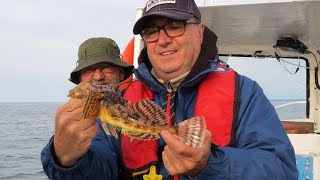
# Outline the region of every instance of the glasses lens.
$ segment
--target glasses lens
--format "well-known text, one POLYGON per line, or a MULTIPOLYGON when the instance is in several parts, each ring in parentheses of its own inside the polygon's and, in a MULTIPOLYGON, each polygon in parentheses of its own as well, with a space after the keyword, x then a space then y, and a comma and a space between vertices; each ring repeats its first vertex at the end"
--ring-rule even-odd
POLYGON ((162 26, 146 28, 142 30, 140 34, 141 34, 142 39, 146 42, 152 42, 158 40, 160 30, 163 29, 168 36, 172 38, 172 37, 176 37, 181 35, 184 34, 185 30, 185 26, 186 22, 182 21, 172 21, 162 26))
POLYGON ((168 36, 172 37, 176 37, 182 35, 185 31, 185 26, 184 22, 180 21, 173 21, 169 23, 164 27, 164 28, 168 36))
POLYGON ((154 41, 158 39, 159 31, 159 29, 155 27, 149 27, 151 28, 146 28, 141 31, 141 36, 144 41, 149 42, 154 41))
POLYGON ((99 69, 99 72, 103 74, 113 73, 116 68, 117 67, 112 65, 106 64, 98 64, 100 65, 88 67, 82 70, 81 71, 81 75, 88 76, 93 76, 96 72, 97 69, 99 69))
POLYGON ((95 69, 93 68, 86 68, 82 70, 81 71, 81 75, 87 76, 91 76, 95 73, 95 69))
POLYGON ((101 72, 104 74, 113 73, 113 72, 116 67, 114 66, 110 66, 112 65, 108 66, 105 66, 101 67, 101 72))

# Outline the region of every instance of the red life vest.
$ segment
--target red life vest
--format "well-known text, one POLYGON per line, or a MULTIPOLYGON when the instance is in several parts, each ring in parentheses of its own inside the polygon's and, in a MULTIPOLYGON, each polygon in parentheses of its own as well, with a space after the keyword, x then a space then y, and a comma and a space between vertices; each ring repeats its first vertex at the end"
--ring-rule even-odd
MULTIPOLYGON (((223 147, 232 145, 234 139, 233 126, 236 116, 238 108, 238 94, 237 96, 238 88, 237 73, 232 70, 228 71, 224 71, 212 72, 205 77, 198 88, 194 112, 194 116, 204 116, 206 120, 206 127, 212 134, 212 143, 223 147)), ((149 166, 158 162, 157 152, 158 148, 157 140, 150 140, 146 141, 137 139, 130 141, 130 137, 125 135, 121 135, 121 147, 122 159, 126 170, 130 172, 138 172, 148 168, 149 166)), ((127 89, 124 94, 124 98, 128 99, 132 105, 133 104, 138 101, 145 98, 154 99, 154 93, 139 81, 134 81, 127 89)))

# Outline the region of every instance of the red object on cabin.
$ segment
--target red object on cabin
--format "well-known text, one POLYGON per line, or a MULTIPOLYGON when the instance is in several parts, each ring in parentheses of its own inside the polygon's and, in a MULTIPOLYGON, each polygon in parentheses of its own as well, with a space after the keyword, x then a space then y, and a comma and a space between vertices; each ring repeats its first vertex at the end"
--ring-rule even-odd
MULTIPOLYGON (((134 52, 134 36, 129 42, 126 47, 124 51, 122 56, 122 60, 128 63, 128 64, 132 64, 133 66, 134 52)), ((133 78, 132 74, 130 77, 125 80, 121 82, 121 84, 119 88, 121 90, 126 89, 132 80, 133 78)))

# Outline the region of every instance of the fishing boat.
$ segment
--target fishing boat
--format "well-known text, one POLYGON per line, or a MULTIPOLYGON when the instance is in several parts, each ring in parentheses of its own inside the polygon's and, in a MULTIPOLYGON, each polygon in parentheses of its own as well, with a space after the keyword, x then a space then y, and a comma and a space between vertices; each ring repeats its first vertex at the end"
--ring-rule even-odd
MULTIPOLYGON (((295 149, 298 171, 299 169, 299 180, 320 180, 320 81, 320 74, 319 70, 320 58, 320 0, 302 0, 296 1, 274 0, 262 3, 222 4, 218 5, 213 2, 206 2, 202 5, 198 3, 202 16, 202 21, 209 28, 217 34, 218 38, 217 44, 220 58, 240 73, 256 79, 263 88, 267 96, 273 104, 278 113, 282 123, 295 149)), ((129 51, 132 57, 127 59, 136 66, 139 53, 143 47, 143 43, 140 36, 135 36, 128 45, 125 51, 129 51)), ((136 18, 141 17, 143 9, 137 8, 136 18)))

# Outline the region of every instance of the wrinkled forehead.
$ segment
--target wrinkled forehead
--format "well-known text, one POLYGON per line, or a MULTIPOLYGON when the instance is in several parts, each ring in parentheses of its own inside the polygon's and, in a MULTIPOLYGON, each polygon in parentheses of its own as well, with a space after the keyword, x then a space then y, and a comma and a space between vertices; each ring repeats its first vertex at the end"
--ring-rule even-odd
POLYGON ((87 67, 88 68, 96 68, 109 66, 110 67, 118 67, 118 66, 112 63, 106 62, 99 62, 101 63, 97 63, 87 67))
POLYGON ((147 20, 146 21, 144 25, 144 27, 149 27, 161 25, 169 22, 175 21, 174 19, 158 16, 152 16, 154 17, 147 20))
MULTIPOLYGON (((154 16, 148 20, 146 20, 146 22, 144 26, 145 27, 149 27, 160 26, 173 21, 182 21, 184 20, 179 20, 165 17, 159 16, 154 16)), ((187 20, 194 20, 192 19, 198 20, 194 17, 191 18, 187 20)))

